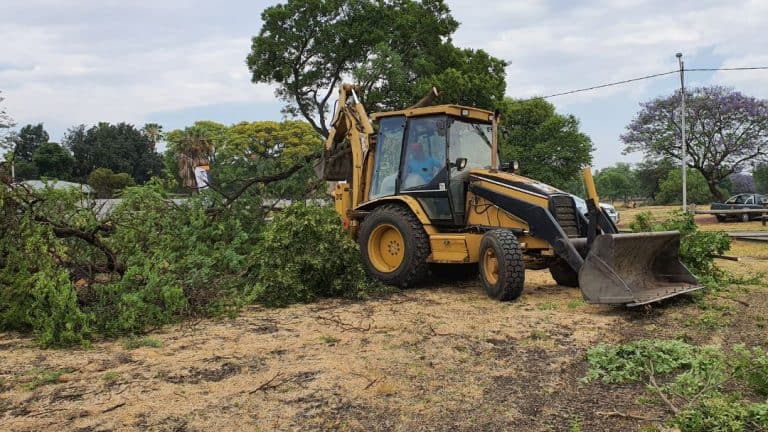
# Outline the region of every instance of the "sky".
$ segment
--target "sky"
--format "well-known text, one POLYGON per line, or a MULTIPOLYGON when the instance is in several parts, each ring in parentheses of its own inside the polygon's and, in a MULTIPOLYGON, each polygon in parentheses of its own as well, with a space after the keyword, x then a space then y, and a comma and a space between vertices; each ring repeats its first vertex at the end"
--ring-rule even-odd
MULTIPOLYGON (((4 0, 0 17, 0 87, 6 108, 19 125, 43 122, 53 141, 59 141, 70 126, 96 122, 162 123, 166 131, 184 127, 198 120, 213 120, 229 124, 241 121, 282 120, 281 104, 268 84, 253 84, 244 60, 250 49, 250 38, 259 32, 261 11, 276 1, 120 0, 4 0)), ((459 47, 482 49, 508 62, 506 94, 517 99, 550 94, 678 69, 675 53, 682 52, 687 68, 768 66, 768 0, 693 1, 645 0, 520 1, 488 0, 482 1, 447 1, 454 16, 461 24, 452 41, 459 47)), ((596 146, 593 166, 600 169, 618 162, 638 162, 642 154, 623 154, 619 138, 643 102, 679 89, 679 75, 670 75, 655 79, 549 99, 561 113, 575 115, 596 146)), ((768 70, 728 72, 688 72, 686 86, 725 85, 759 98, 768 98, 768 70)))

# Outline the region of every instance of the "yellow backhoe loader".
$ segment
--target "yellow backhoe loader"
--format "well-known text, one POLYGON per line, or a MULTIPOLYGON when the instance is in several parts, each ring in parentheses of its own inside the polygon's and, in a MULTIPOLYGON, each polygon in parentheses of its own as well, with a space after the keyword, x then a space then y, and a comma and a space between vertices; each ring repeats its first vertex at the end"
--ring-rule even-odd
POLYGON ((342 84, 319 170, 325 180, 337 182, 333 193, 336 207, 347 230, 358 240, 367 272, 387 284, 410 287, 428 277, 430 263, 459 264, 478 263, 481 282, 488 296, 501 300, 514 300, 522 294, 526 269, 548 268, 558 284, 580 288, 589 303, 641 305, 701 288, 696 279, 678 259, 680 236, 677 231, 621 234, 601 209, 589 167, 583 171, 588 193, 588 215, 579 212, 571 195, 515 173, 517 165, 500 166, 497 134, 498 116, 491 111, 456 105, 430 105, 439 94, 435 90, 415 105, 404 110, 376 113, 369 117, 359 100, 355 86, 342 84))

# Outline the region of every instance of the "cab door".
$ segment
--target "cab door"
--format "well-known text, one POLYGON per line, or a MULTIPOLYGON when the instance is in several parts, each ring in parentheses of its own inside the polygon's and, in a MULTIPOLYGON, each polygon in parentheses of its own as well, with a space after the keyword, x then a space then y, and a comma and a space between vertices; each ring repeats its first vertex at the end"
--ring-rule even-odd
POLYGON ((453 216, 449 200, 448 179, 447 143, 446 134, 447 128, 445 116, 426 116, 422 117, 410 118, 408 121, 398 184, 400 194, 412 196, 418 200, 429 217, 435 224, 453 224, 453 216))

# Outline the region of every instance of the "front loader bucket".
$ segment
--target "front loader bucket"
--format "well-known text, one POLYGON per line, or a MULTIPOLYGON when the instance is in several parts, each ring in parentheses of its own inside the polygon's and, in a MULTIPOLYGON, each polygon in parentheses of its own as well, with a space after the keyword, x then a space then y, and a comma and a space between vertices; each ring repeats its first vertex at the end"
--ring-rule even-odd
POLYGON ((596 237, 579 273, 579 283, 585 298, 589 303, 605 304, 624 304, 628 306, 636 306, 656 301, 701 288, 696 279, 679 259, 680 235, 678 231, 620 234, 603 234, 596 237))

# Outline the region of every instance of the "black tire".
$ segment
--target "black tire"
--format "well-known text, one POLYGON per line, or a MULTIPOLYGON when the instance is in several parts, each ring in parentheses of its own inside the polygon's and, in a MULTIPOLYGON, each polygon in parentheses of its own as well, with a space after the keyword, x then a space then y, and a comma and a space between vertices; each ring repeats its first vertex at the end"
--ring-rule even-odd
POLYGON ((494 230, 488 232, 483 236, 480 247, 480 277, 484 288, 488 296, 497 300, 508 301, 517 299, 523 292, 525 276, 525 270, 522 252, 518 241, 513 232, 506 230, 494 230), (497 273, 488 267, 494 258, 496 262, 497 273), (493 254, 493 258, 487 259, 486 254, 493 254), (493 275, 497 276, 494 281, 493 275))
POLYGON ((420 222, 410 210, 400 205, 390 205, 379 206, 365 217, 361 224, 358 236, 358 240, 361 250, 364 267, 370 275, 386 284, 404 287, 411 287, 424 280, 428 274, 429 269, 427 259, 430 254, 430 247, 429 238, 420 222), (376 229, 383 225, 391 225, 402 235, 404 256, 402 261, 397 268, 389 272, 378 270, 372 262, 369 249, 369 239, 376 229))
POLYGON ((727 219, 724 216, 716 215, 717 222, 721 223, 725 221, 727 219))
POLYGON ((750 220, 750 215, 747 213, 743 213, 740 217, 741 222, 749 222, 750 220))
POLYGON ((560 285, 568 287, 578 288, 579 286, 578 273, 574 271, 566 261, 561 259, 556 259, 549 268, 551 274, 554 280, 560 285))

